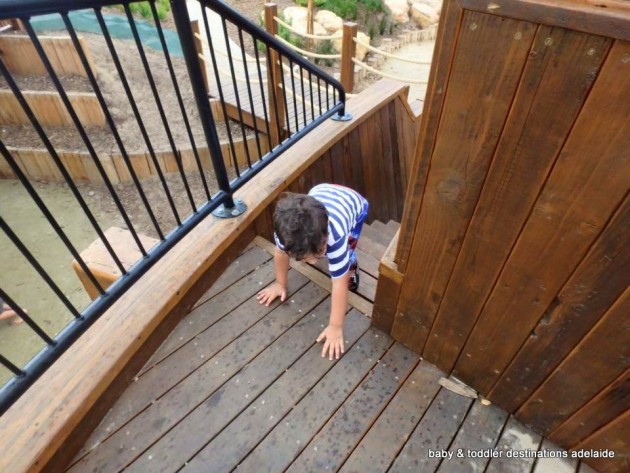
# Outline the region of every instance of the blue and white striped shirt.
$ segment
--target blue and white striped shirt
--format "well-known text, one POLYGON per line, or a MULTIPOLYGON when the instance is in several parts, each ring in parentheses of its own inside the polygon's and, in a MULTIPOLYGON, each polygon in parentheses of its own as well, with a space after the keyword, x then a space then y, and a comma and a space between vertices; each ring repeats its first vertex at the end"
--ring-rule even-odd
MULTIPOLYGON (((328 236, 326 253, 329 263, 329 270, 332 278, 338 278, 342 276, 350 269, 350 255, 348 245, 348 238, 351 231, 356 225, 366 206, 367 202, 365 198, 355 191, 347 187, 331 184, 319 184, 311 189, 308 194, 323 204, 328 214, 328 236)), ((282 249, 279 241, 276 236, 276 244, 282 249)))

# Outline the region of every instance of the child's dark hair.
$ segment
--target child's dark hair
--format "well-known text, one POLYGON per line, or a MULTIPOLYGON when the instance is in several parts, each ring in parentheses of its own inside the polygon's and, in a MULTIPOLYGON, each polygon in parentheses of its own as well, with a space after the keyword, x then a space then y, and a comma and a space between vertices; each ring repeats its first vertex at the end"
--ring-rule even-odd
POLYGON ((274 229, 286 252, 296 260, 300 260, 309 254, 316 255, 320 253, 327 237, 328 216, 325 207, 313 197, 304 194, 284 193, 276 206, 274 214, 274 229))

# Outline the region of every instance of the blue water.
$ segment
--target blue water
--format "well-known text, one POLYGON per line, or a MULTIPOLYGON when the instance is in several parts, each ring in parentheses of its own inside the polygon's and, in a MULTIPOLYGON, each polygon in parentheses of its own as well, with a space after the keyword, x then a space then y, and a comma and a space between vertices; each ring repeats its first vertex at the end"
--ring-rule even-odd
MULTIPOLYGON (((77 31, 98 34, 103 34, 92 9, 70 12, 69 17, 73 26, 77 31)), ((133 33, 125 15, 103 14, 109 33, 113 38, 124 39, 133 39, 133 33)), ((135 19, 135 23, 142 43, 146 46, 158 51, 163 51, 156 27, 148 21, 135 19)), ((61 16, 57 14, 49 14, 31 18, 31 24, 37 32, 59 31, 65 31, 66 29, 61 16)), ((177 33, 168 29, 162 29, 170 56, 183 57, 181 46, 177 33)))

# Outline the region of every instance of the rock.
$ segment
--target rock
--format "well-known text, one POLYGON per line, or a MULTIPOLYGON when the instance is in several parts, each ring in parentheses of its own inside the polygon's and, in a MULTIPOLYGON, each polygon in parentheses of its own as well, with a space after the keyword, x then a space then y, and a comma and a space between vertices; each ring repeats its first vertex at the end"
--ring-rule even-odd
POLYGON ((343 19, 332 12, 327 10, 321 10, 316 13, 315 17, 315 21, 318 23, 329 32, 333 33, 340 30, 343 26, 343 19))
POLYGON ((302 20, 306 21, 308 11, 306 7, 295 6, 291 6, 284 9, 281 15, 284 17, 284 21, 292 25, 294 25, 298 21, 302 20))
POLYGON ((384 0, 385 6, 392 12, 392 16, 395 21, 400 24, 409 22, 409 6, 406 0, 384 0))
POLYGON ((433 8, 425 4, 419 3, 414 3, 411 8, 411 16, 416 23, 423 29, 427 28, 434 24, 438 23, 439 19, 439 16, 433 8))
MULTIPOLYGON (((340 53, 342 46, 342 31, 337 31, 334 35, 337 39, 333 39, 333 48, 336 53, 340 53)), ((362 61, 368 53, 368 49, 360 44, 357 44, 356 47, 355 57, 362 61)), ((357 34, 357 40, 361 43, 370 44, 370 39, 368 35, 364 33, 359 31, 357 34)))
MULTIPOLYGON (((307 18, 302 19, 298 19, 294 21, 291 25, 295 30, 304 35, 307 31, 307 18)), ((319 36, 328 36, 329 34, 327 30, 323 26, 316 22, 313 22, 313 34, 319 36)), ((317 43, 319 41, 313 40, 317 43)))

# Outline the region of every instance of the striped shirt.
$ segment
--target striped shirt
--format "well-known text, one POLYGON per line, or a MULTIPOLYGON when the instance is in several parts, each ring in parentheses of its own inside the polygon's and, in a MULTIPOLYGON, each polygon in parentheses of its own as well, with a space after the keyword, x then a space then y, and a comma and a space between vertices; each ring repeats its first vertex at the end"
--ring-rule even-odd
MULTIPOLYGON (((356 225, 366 206, 367 200, 355 191, 347 187, 331 184, 319 184, 311 189, 308 194, 323 204, 328 214, 328 236, 326 253, 329 263, 329 270, 332 278, 338 278, 342 276, 350 269, 350 254, 348 246, 348 238, 351 231, 356 225)), ((275 241, 279 248, 283 249, 277 237, 275 241)))

